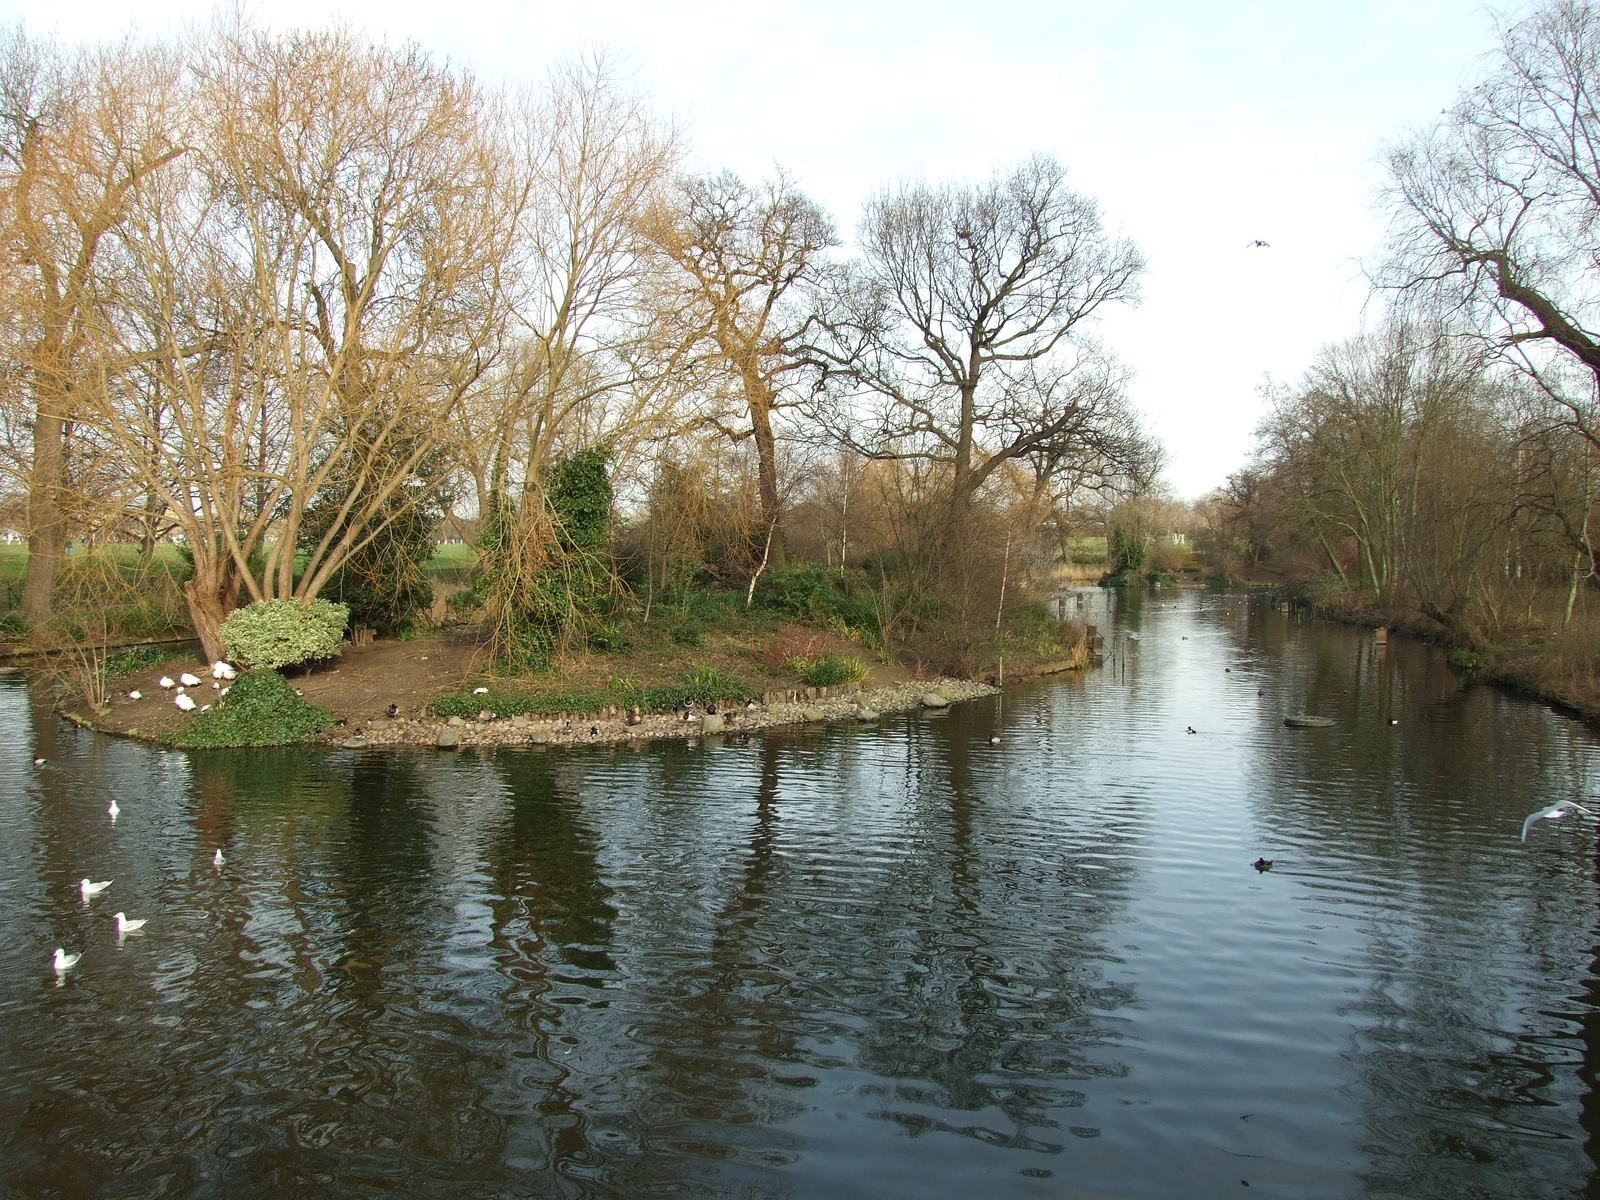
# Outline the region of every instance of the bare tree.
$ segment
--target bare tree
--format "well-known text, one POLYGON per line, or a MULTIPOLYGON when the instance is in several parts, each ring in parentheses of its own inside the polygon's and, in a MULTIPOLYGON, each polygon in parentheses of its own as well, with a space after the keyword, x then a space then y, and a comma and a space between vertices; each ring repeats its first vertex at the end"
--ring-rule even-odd
POLYGON ((1110 463, 1127 459, 1146 447, 1122 396, 1120 372, 1085 333, 1107 305, 1133 302, 1143 262, 1132 242, 1105 233, 1095 201, 1069 188, 1059 162, 1040 155, 980 186, 909 184, 870 201, 860 232, 861 260, 829 311, 830 343, 819 347, 819 357, 865 394, 867 412, 851 411, 833 421, 849 443, 873 457, 922 458, 948 470, 952 522, 957 522, 986 480, 1005 463, 1026 457, 1071 462, 1089 451, 1110 463))
POLYGON ((781 551, 781 502, 774 418, 781 406, 796 403, 791 381, 809 363, 804 341, 811 327, 809 299, 797 300, 817 278, 825 251, 838 244, 832 221, 781 172, 758 186, 748 185, 730 172, 714 176, 682 178, 670 195, 652 209, 646 227, 652 243, 669 266, 654 296, 659 321, 680 332, 667 340, 699 353, 696 365, 706 372, 705 391, 714 398, 727 389, 737 397, 738 416, 726 419, 714 410, 706 418, 720 433, 738 442, 750 437, 756 448, 761 516, 768 543, 781 551))
POLYGON ((70 435, 87 397, 118 364, 106 361, 106 330, 117 291, 104 266, 107 242, 126 218, 131 197, 158 171, 184 153, 172 111, 180 69, 173 55, 160 48, 140 49, 124 43, 70 54, 13 29, 0 38, 0 236, 14 321, 8 325, 26 394, 27 529, 29 552, 22 597, 23 614, 37 623, 50 615, 54 580, 65 540, 70 435))
POLYGON ((634 432, 657 424, 663 402, 671 407, 670 352, 660 364, 644 345, 649 334, 638 314, 642 256, 648 251, 639 224, 652 198, 670 177, 678 157, 677 133, 654 115, 646 101, 625 86, 613 64, 601 55, 558 64, 540 95, 522 98, 510 115, 509 129, 525 200, 519 207, 515 246, 503 267, 512 305, 505 345, 489 386, 465 408, 464 453, 469 456, 481 511, 497 496, 536 502, 542 476, 559 449, 628 441, 634 432))
POLYGON ((1594 251, 1600 212, 1600 12, 1582 0, 1559 0, 1502 29, 1499 55, 1488 75, 1437 122, 1394 148, 1389 155, 1390 252, 1379 279, 1390 286, 1454 306, 1538 382, 1591 442, 1600 438, 1593 397, 1600 378, 1600 258, 1594 251))
POLYGON ((217 31, 194 52, 193 137, 201 153, 132 194, 121 240, 131 280, 120 355, 142 371, 106 395, 97 419, 107 436, 121 438, 126 463, 160 493, 193 552, 195 572, 186 589, 195 629, 209 655, 223 653, 219 625, 242 591, 252 598, 312 598, 347 557, 403 511, 394 501, 452 430, 454 410, 482 376, 505 313, 499 268, 508 258, 516 213, 501 188, 503 166, 487 100, 472 83, 412 50, 392 51, 339 32, 272 37, 237 28, 217 31), (307 507, 330 485, 338 487, 338 509, 313 545, 298 545, 307 507), (159 390, 166 419, 154 421, 150 399, 159 390))

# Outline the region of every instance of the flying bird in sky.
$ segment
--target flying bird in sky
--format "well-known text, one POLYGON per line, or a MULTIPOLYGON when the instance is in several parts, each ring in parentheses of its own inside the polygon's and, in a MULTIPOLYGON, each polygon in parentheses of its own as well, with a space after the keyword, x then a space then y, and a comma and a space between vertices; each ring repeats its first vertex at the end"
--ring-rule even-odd
POLYGON ((1246 248, 1270 248, 1270 243, 1261 239, 1255 239, 1248 243, 1246 248))

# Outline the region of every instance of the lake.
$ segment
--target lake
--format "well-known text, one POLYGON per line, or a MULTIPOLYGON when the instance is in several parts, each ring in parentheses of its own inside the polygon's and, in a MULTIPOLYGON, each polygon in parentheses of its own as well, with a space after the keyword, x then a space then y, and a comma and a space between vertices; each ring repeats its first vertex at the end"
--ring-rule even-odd
POLYGON ((1296 618, 1240 593, 1088 591, 1066 605, 1098 622, 1114 653, 1104 668, 934 713, 772 732, 756 738, 564 750, 168 752, 72 729, 18 681, 0 687, 0 995, 0 1193, 17 1196, 862 1197, 1572 1197, 1596 1181, 1600 1031, 1595 827, 1582 817, 1540 823, 1522 844, 1522 817, 1555 799, 1595 796, 1600 745, 1587 726, 1542 706, 1455 678, 1437 650, 1296 618), (1306 711, 1338 719, 1331 730, 1287 730, 1281 718, 1306 711), (119 944, 113 912, 150 922, 119 944), (113 885, 86 905, 77 888, 85 875, 113 885), (57 984, 54 947, 83 954, 57 984))

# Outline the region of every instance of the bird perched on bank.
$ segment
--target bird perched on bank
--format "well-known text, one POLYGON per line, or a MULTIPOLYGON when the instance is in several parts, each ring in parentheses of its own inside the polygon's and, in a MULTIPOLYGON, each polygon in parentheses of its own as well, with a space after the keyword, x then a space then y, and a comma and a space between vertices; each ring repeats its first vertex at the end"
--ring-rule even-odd
POLYGON ((199 678, 189 673, 181 673, 178 681, 186 687, 195 687, 200 685, 201 681, 199 678))
POLYGON ((54 970, 59 974, 68 970, 77 964, 81 958, 81 954, 67 954, 63 948, 58 947, 55 951, 53 961, 54 970))
POLYGON ((164 689, 172 689, 175 685, 175 681, 167 676, 163 676, 158 681, 158 686, 164 689))
POLYGON ((186 693, 179 693, 175 698, 174 702, 177 707, 184 712, 189 712, 195 710, 197 706, 195 701, 186 693))
POLYGON ((80 882, 80 894, 85 902, 92 897, 107 889, 113 881, 94 882, 85 876, 80 882))
POLYGON ((1261 874, 1273 868, 1273 860, 1267 860, 1263 857, 1259 857, 1251 866, 1261 874))
POLYGON ((115 916, 119 937, 138 932, 146 925, 147 919, 129 920, 123 912, 117 912, 115 916))
POLYGON ((392 703, 385 710, 386 715, 391 719, 399 716, 399 705, 392 703))
POLYGON ((746 710, 754 710, 760 707, 759 702, 753 698, 748 700, 745 705, 746 710))
POLYGON ((128 699, 136 701, 142 699, 142 694, 138 689, 128 692, 128 699))
POLYGON ((717 709, 715 703, 713 702, 706 705, 706 715, 717 715, 717 709))
POLYGON ((211 674, 214 679, 231 681, 237 676, 237 669, 227 662, 219 660, 213 663, 211 669, 211 674))
POLYGON ((592 725, 589 731, 589 735, 592 737, 597 737, 600 731, 596 725, 592 725))
POLYGON ((1563 818, 1569 811, 1576 810, 1592 817, 1596 814, 1573 801, 1563 800, 1530 814, 1525 820, 1522 827, 1521 841, 1525 842, 1531 826, 1536 822, 1543 819, 1557 820, 1563 818))

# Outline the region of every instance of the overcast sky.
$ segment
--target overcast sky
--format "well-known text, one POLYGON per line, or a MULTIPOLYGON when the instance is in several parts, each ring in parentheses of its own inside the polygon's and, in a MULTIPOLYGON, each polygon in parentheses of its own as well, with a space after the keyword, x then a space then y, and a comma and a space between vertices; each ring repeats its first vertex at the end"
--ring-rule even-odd
MULTIPOLYGON (((1170 453, 1169 479, 1179 495, 1193 498, 1219 483, 1248 456, 1263 378, 1294 379, 1322 343, 1354 333, 1371 311, 1361 262, 1371 260, 1382 232, 1374 202, 1383 143, 1436 116, 1477 73, 1494 40, 1494 9, 1466 0, 1320 0, 1301 4, 1176 0, 1147 3, 818 0, 780 4, 614 0, 558 5, 486 0, 456 4, 405 0, 278 0, 249 10, 272 27, 323 24, 336 15, 375 35, 416 42, 494 79, 540 76, 550 58, 598 45, 617 51, 687 131, 695 165, 758 176, 780 163, 851 232, 864 195, 901 176, 979 177, 1038 150, 1064 161, 1077 188, 1099 198, 1109 225, 1134 237, 1150 260, 1140 308, 1109 319, 1101 335, 1133 370, 1132 397, 1170 453)), ((210 0, 0 0, 0 15, 68 40, 172 31, 211 14, 210 0)))

